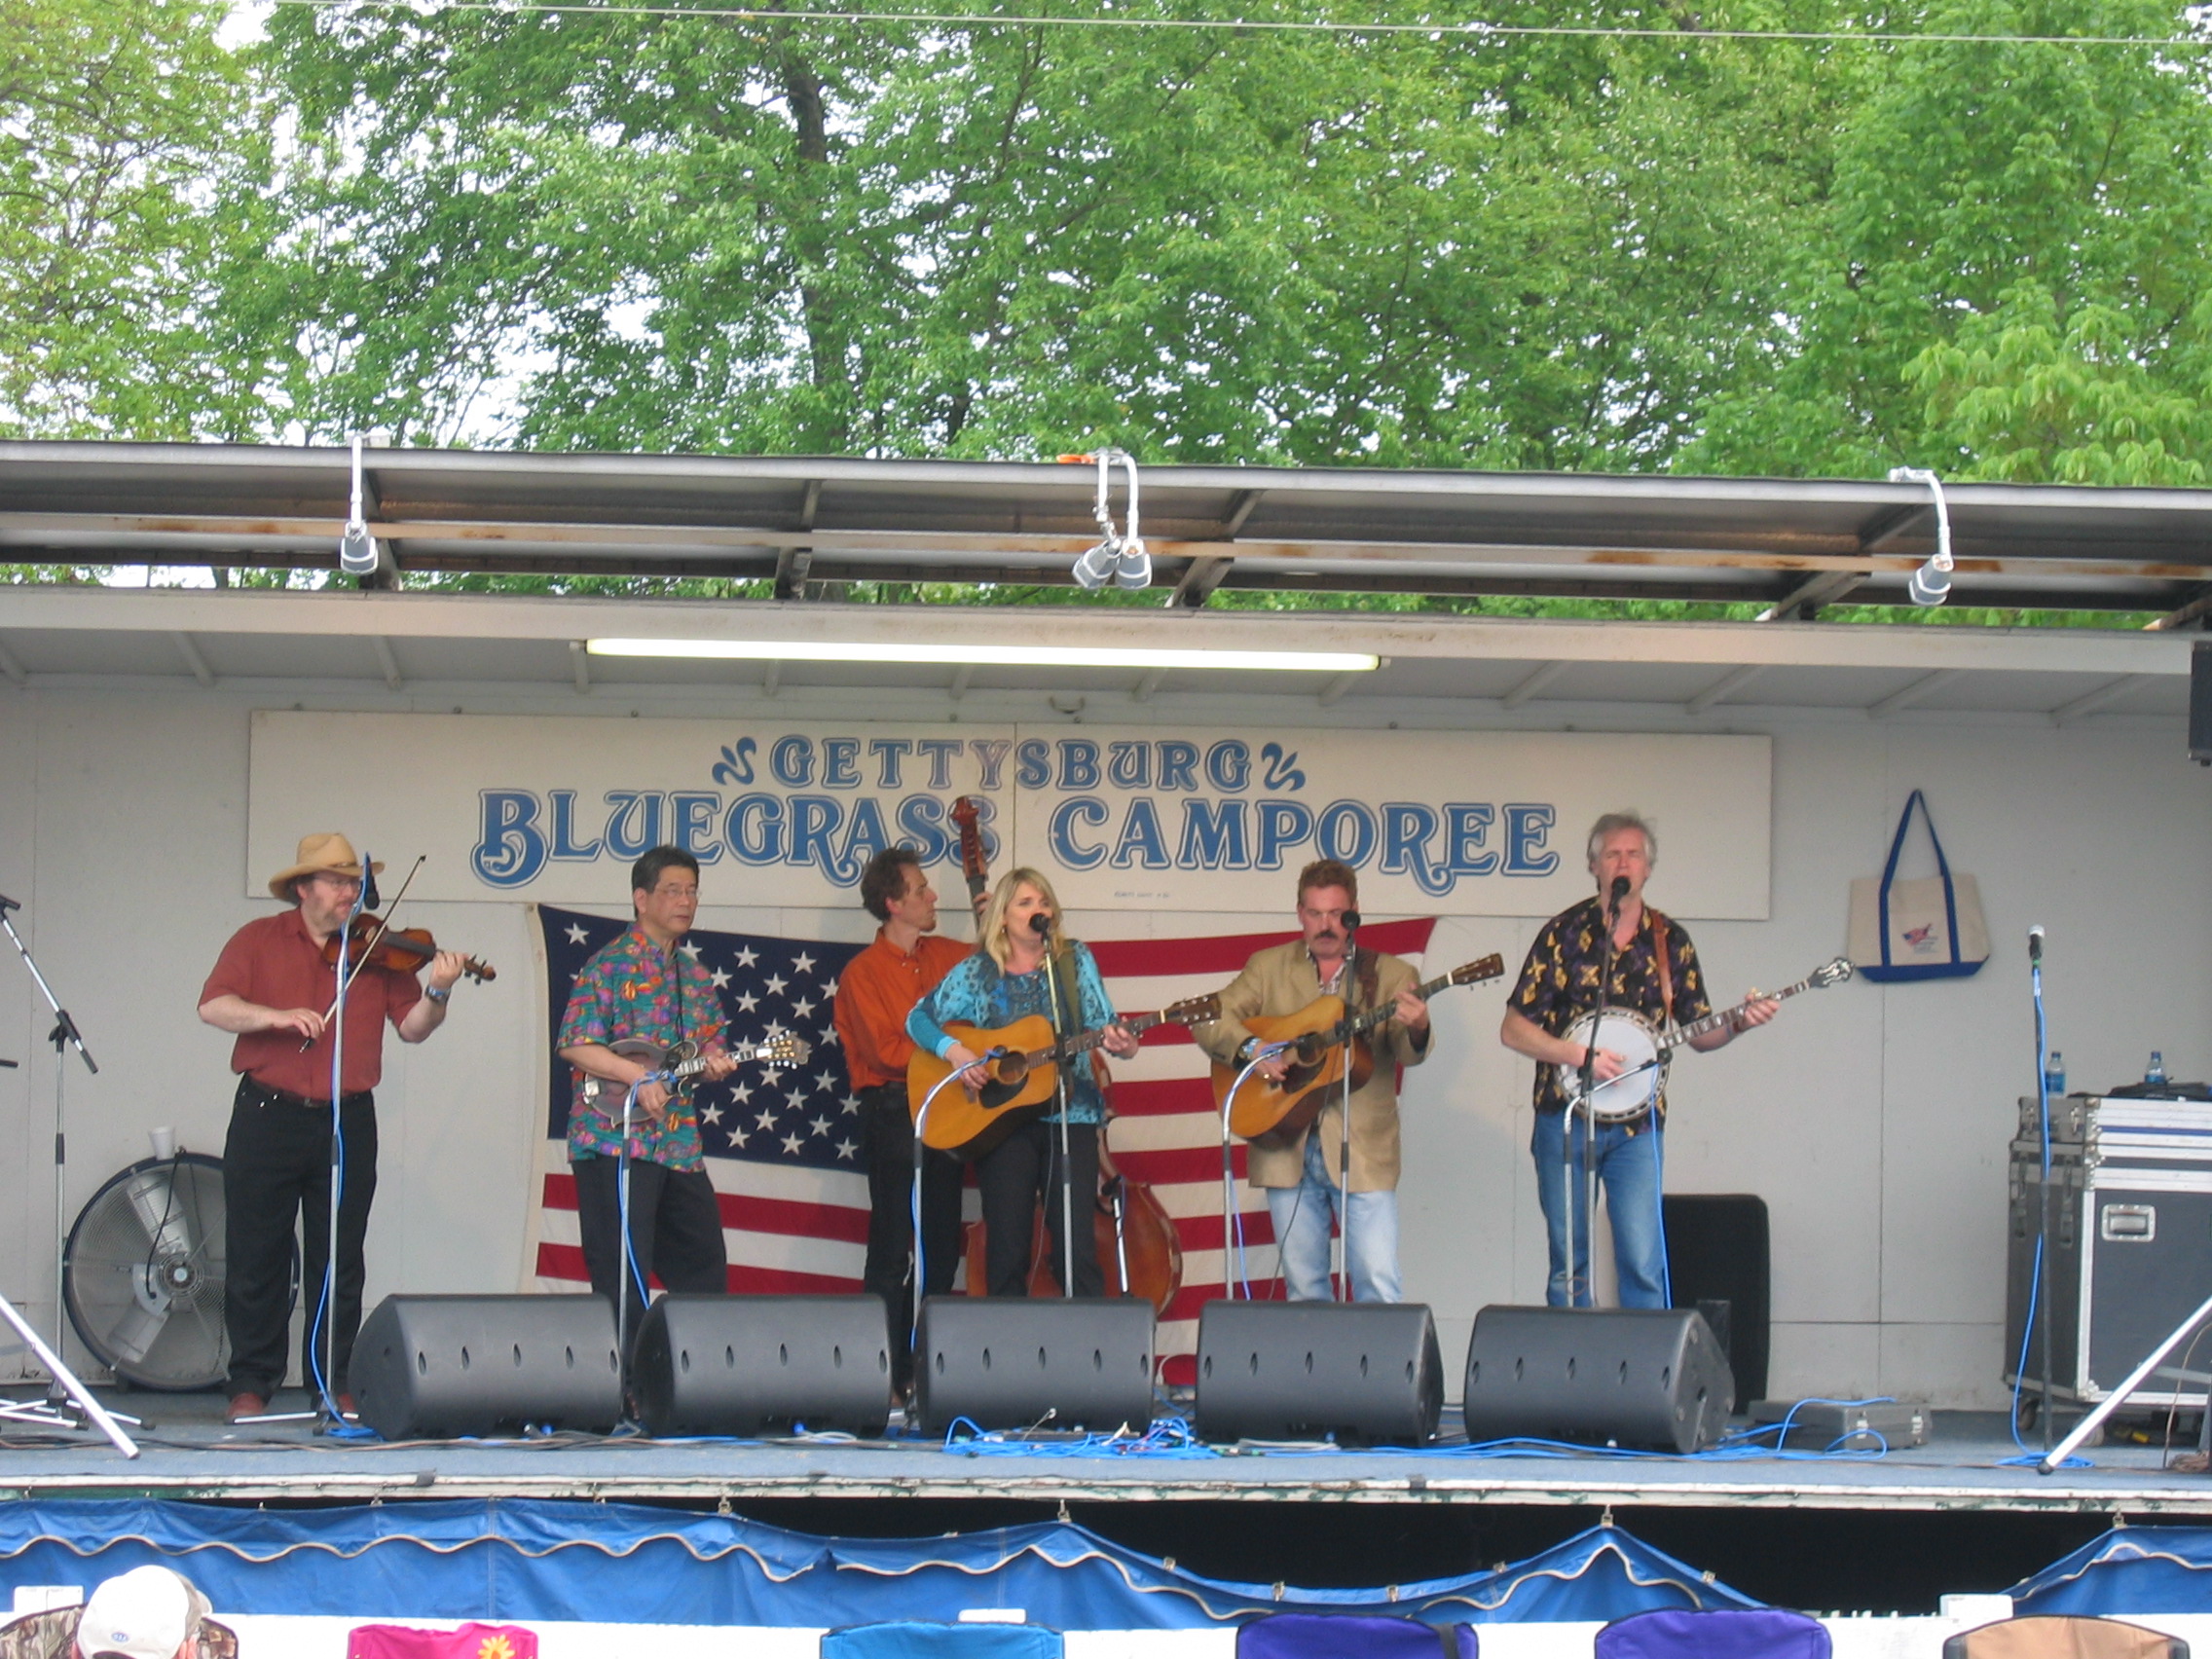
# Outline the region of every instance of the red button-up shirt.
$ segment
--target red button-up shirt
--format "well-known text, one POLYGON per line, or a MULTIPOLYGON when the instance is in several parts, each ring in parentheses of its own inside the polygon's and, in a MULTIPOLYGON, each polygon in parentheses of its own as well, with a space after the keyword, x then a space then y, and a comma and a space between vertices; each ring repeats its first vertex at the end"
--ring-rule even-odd
MULTIPOLYGON (((305 1007, 323 1014, 336 997, 336 970, 326 962, 296 908, 246 923, 226 944, 201 993, 201 1004, 229 993, 260 1006, 282 1010, 305 1007)), ((381 1079, 383 1025, 387 1020, 395 1026, 422 997, 415 976, 378 967, 359 970, 349 988, 345 1025, 343 1093, 372 1089, 381 1079)), ((231 1066, 265 1086, 316 1099, 328 1099, 331 1086, 333 1028, 329 1028, 303 1051, 297 1032, 282 1030, 244 1033, 237 1036, 231 1066)))

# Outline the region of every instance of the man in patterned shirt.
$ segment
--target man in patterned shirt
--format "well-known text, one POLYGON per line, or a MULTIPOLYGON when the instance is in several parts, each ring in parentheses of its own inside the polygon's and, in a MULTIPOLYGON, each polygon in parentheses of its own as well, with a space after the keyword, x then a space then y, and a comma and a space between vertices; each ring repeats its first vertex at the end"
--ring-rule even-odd
POLYGON ((638 1086, 628 1139, 629 1236, 636 1277, 624 1272, 619 1197, 625 1095, 654 1067, 615 1051, 611 1045, 632 1037, 666 1047, 686 1040, 707 1059, 706 1077, 725 1078, 737 1064, 725 1051, 722 1004, 705 968, 678 948, 698 911, 699 862, 680 848, 661 845, 635 862, 632 873, 635 924, 594 955, 575 978, 557 1041, 558 1055, 575 1071, 567 1144, 576 1187, 581 1245, 594 1291, 614 1305, 633 1345, 641 1323, 645 1284, 655 1272, 671 1292, 719 1293, 726 1290, 726 1256, 718 1199, 703 1162, 697 1117, 687 1094, 656 1081, 638 1086), (587 1101, 586 1078, 614 1085, 587 1101))
MULTIPOLYGON (((1502 1021, 1503 1045, 1536 1061, 1532 1149, 1549 1247, 1548 1304, 1592 1307, 1584 1157, 1595 1162, 1611 1221, 1621 1306, 1661 1309, 1669 1304, 1661 1221, 1659 1133, 1664 1124, 1665 1098, 1628 1122, 1599 1124, 1592 1144, 1578 1114, 1569 1132, 1565 1121, 1567 1101, 1554 1068, 1591 1063, 1596 1083, 1609 1082, 1627 1069, 1622 1054, 1601 1046, 1594 1051, 1563 1035, 1597 1006, 1633 1011, 1659 1025, 1700 1019, 1711 1012, 1696 951, 1684 928, 1643 903, 1643 889, 1656 860, 1656 839, 1649 826, 1633 811, 1602 815, 1588 837, 1588 861, 1599 894, 1551 918, 1532 942, 1502 1021), (1614 956, 1603 995, 1600 991, 1607 904, 1618 884, 1613 929, 1614 956), (1571 1212, 1572 1265, 1568 1265, 1571 1212)), ((1692 1047, 1709 1051, 1773 1017, 1779 1005, 1755 994, 1728 1024, 1690 1041, 1692 1047)))

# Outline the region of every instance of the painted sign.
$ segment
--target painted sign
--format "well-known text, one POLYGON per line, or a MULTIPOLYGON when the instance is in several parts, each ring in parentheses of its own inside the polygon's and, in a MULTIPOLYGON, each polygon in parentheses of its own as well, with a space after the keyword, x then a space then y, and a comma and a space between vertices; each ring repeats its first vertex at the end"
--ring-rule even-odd
POLYGON ((1287 909, 1296 870, 1317 857, 1340 858, 1359 872, 1363 907, 1376 914, 1551 915, 1589 889, 1581 840, 1599 813, 1632 806, 1655 823, 1664 846, 1654 896, 1683 917, 1763 918, 1767 912, 1771 754, 1766 737, 1207 728, 958 727, 797 721, 266 713, 253 716, 247 892, 290 860, 299 835, 338 828, 383 859, 427 853, 416 897, 608 904, 626 897, 629 863, 661 842, 684 846, 711 871, 712 903, 848 907, 868 857, 888 844, 912 844, 934 869, 958 864, 949 806, 962 793, 977 798, 995 868, 1024 863, 1047 873, 1070 907, 1260 912, 1287 909), (365 756, 405 756, 401 765, 363 766, 365 756))

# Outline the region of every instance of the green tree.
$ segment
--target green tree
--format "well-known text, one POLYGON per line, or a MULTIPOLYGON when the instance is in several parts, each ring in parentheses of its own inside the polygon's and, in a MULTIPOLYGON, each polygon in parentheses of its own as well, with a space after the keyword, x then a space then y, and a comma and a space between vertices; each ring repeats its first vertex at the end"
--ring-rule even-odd
POLYGON ((18 436, 181 437, 210 433, 242 436, 263 426, 259 387, 270 352, 250 311, 224 315, 221 295, 245 296, 268 226, 253 198, 227 183, 258 161, 267 124, 256 118, 246 70, 216 39, 226 9, 214 0, 0 0, 0 262, 10 278, 0 289, 0 432, 18 436))
POLYGON ((1963 0, 1919 14, 1925 32, 2175 38, 2176 48, 2024 44, 1911 45, 1889 48, 1835 140, 1835 173, 1820 215, 1790 257, 1765 383, 1736 387, 1706 412, 1706 434, 1677 463, 1718 471, 1865 476, 1903 462, 1934 466, 1949 476, 2108 483, 2200 482, 2207 453, 2207 325, 2212 322, 2212 105, 2205 52, 2177 8, 2152 0, 1963 0))

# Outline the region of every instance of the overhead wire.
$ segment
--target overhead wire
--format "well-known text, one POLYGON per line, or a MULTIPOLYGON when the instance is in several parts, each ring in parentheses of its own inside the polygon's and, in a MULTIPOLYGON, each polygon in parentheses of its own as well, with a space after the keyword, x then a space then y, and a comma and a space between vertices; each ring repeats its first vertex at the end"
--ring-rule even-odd
POLYGON ((1879 30, 1775 30, 1603 25, 1495 23, 1477 19, 1455 22, 1345 21, 1329 19, 1219 18, 1129 16, 1102 14, 1072 15, 754 8, 646 4, 630 0, 270 0, 273 6, 333 11, 401 11, 418 15, 479 12, 514 15, 596 16, 729 21, 998 27, 1145 29, 1353 36, 1419 36, 1476 41, 1536 38, 1651 40, 1687 44, 1727 42, 1818 45, 2042 46, 2070 48, 2199 49, 2212 46, 2212 36, 2054 35, 1879 30))

